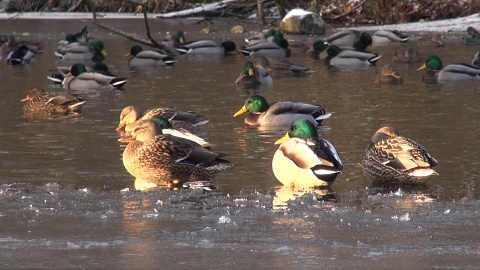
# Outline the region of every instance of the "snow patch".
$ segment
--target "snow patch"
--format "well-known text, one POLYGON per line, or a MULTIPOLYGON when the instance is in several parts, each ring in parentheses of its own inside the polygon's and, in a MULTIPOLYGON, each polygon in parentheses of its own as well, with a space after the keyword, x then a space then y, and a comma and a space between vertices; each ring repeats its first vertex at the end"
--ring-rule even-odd
POLYGON ((302 10, 304 9, 292 9, 283 19, 282 21, 286 21, 287 20, 291 17, 299 17, 301 18, 307 15, 313 14, 311 13, 313 12, 302 10))

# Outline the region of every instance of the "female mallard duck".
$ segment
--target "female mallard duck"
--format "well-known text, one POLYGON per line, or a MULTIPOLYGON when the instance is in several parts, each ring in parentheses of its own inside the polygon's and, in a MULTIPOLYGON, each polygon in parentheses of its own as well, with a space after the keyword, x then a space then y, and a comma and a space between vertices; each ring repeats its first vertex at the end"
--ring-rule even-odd
POLYGON ((236 50, 236 46, 234 42, 230 41, 225 41, 219 45, 215 41, 211 40, 199 40, 183 44, 174 49, 183 55, 227 55, 228 53, 236 50))
POLYGON ((66 74, 66 78, 74 75, 74 78, 70 80, 66 86, 70 90, 77 90, 100 89, 109 89, 111 90, 116 89, 120 89, 127 83, 127 79, 122 77, 116 77, 106 76, 99 73, 92 72, 88 72, 85 66, 80 63, 75 63, 70 69, 70 73, 66 74))
POLYGON ((429 56, 423 65, 416 70, 419 71, 429 68, 424 75, 424 80, 450 81, 469 80, 480 80, 480 69, 476 67, 464 63, 458 64, 451 64, 443 66, 442 62, 439 57, 435 56, 429 56))
POLYGON ((372 138, 372 141, 366 150, 366 154, 362 161, 362 167, 365 175, 372 181, 378 183, 387 183, 420 184, 424 183, 427 178, 432 175, 438 174, 431 168, 439 164, 427 151, 423 146, 411 139, 405 137, 401 137, 395 128, 387 126, 379 129, 372 138))
POLYGON ((243 107, 234 114, 234 117, 249 112, 244 121, 245 125, 255 127, 290 127, 296 120, 305 119, 315 125, 319 125, 324 120, 330 117, 332 113, 327 113, 323 107, 319 105, 314 105, 305 103, 282 101, 284 102, 277 102, 270 104, 260 95, 255 95, 246 99, 243 107))
POLYGON ((261 56, 255 58, 253 62, 256 69, 257 68, 262 68, 266 70, 269 74, 279 76, 293 76, 297 77, 304 76, 308 74, 311 74, 315 72, 309 68, 304 66, 298 65, 285 61, 279 61, 272 59, 268 59, 265 57, 261 56))
POLYGON ((171 66, 175 63, 175 59, 171 56, 167 54, 163 53, 159 51, 149 50, 144 51, 140 45, 135 45, 130 48, 130 53, 125 56, 132 56, 129 62, 129 66, 132 68, 152 66, 158 66, 160 67, 171 66))
POLYGON ((88 63, 92 62, 94 63, 104 61, 107 53, 104 47, 104 43, 100 41, 96 41, 90 44, 78 45, 73 46, 69 45, 64 47, 60 52, 60 54, 58 54, 63 61, 76 62, 81 62, 88 63))
POLYGON ((203 117, 196 113, 188 111, 181 111, 168 108, 157 108, 151 109, 143 113, 137 108, 133 106, 126 106, 122 111, 120 115, 120 120, 117 129, 118 132, 124 132, 129 135, 135 127, 135 123, 139 120, 149 119, 156 116, 160 116, 168 119, 174 128, 182 128, 187 130, 192 131, 198 126, 208 123, 209 121, 201 118, 203 117))
POLYGON ((470 25, 467 29, 467 37, 466 35, 463 39, 465 45, 476 45, 480 44, 480 32, 475 28, 471 26, 470 25))
POLYGON ((170 135, 163 134, 160 126, 151 123, 136 128, 132 133, 132 138, 128 139, 121 139, 118 141, 130 141, 123 153, 123 162, 124 166, 129 173, 135 177, 159 185, 180 186, 187 181, 208 181, 221 169, 229 167, 230 163, 226 160, 222 159, 223 155, 207 149, 192 141, 170 135))
POLYGON ((39 113, 43 112, 50 113, 59 113, 63 114, 72 113, 77 113, 81 110, 81 106, 85 103, 85 101, 77 98, 70 94, 66 93, 48 93, 43 89, 39 87, 32 87, 25 98, 21 99, 22 102, 26 102, 24 105, 24 111, 30 113, 39 113))
POLYGON ((350 47, 356 50, 361 51, 365 51, 372 43, 372 37, 369 33, 365 32, 361 32, 354 30, 343 30, 326 37, 323 41, 331 45, 336 45, 340 47, 350 47))
POLYGON ((262 67, 255 67, 253 63, 249 61, 247 61, 242 71, 238 77, 235 82, 236 85, 241 85, 254 86, 259 85, 270 86, 273 84, 273 80, 269 74, 267 70, 262 67))
POLYGON ((421 61, 420 57, 420 53, 414 48, 410 47, 406 49, 400 49, 395 52, 393 56, 393 61, 399 63, 412 63, 421 61))
POLYGON ((408 37, 397 31, 393 30, 380 30, 375 32, 372 36, 372 41, 373 45, 387 45, 393 43, 403 43, 408 41, 408 37))
POLYGON ((26 45, 22 45, 9 53, 6 59, 8 65, 23 65, 23 64, 32 62, 34 58, 34 54, 30 51, 26 45))
POLYGON ((343 50, 339 47, 335 45, 327 47, 327 55, 328 55, 325 59, 325 64, 329 66, 354 67, 372 66, 376 63, 381 56, 376 54, 366 52, 362 52, 353 50, 343 50))
POLYGON ((240 50, 241 53, 247 56, 256 57, 260 56, 264 56, 270 58, 278 59, 282 58, 289 57, 291 53, 288 47, 288 42, 283 36, 282 32, 276 32, 274 36, 272 41, 261 42, 249 46, 243 47, 240 50))
POLYGON ((421 47, 427 47, 436 48, 443 47, 443 43, 441 37, 441 35, 437 34, 433 34, 430 38, 426 37, 420 37, 417 45, 421 47))
POLYGON ((343 164, 334 146, 328 141, 319 137, 316 127, 307 120, 298 120, 294 122, 285 136, 275 142, 275 144, 281 144, 275 154, 272 161, 272 168, 275 176, 282 184, 290 186, 291 188, 329 186, 334 182, 338 175, 342 173, 343 164))
POLYGON ((375 77, 374 81, 375 83, 384 84, 402 84, 403 80, 401 76, 394 68, 389 65, 384 65, 381 70, 375 77))

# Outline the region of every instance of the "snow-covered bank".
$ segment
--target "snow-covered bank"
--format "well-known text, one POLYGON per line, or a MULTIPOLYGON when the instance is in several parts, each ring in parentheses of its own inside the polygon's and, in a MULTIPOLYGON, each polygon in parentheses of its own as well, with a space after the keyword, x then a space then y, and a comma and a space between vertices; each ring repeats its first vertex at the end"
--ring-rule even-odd
POLYGON ((409 23, 389 25, 368 26, 354 27, 352 28, 362 31, 389 30, 398 30, 402 32, 441 32, 445 33, 454 32, 465 32, 468 26, 475 26, 480 27, 480 14, 476 14, 465 17, 462 17, 454 19, 443 20, 423 22, 409 23))
MULTIPOLYGON (((480 29, 480 14, 475 14, 470 16, 453 19, 423 22, 388 25, 368 26, 347 27, 363 31, 388 30, 398 30, 404 32, 440 32, 442 33, 465 32, 468 26, 476 26, 480 29)), ((0 20, 3 19, 93 19, 92 13, 62 12, 23 12, 21 13, 0 13, 0 20)), ((97 18, 102 19, 143 19, 143 14, 139 13, 97 13, 97 18)), ((152 19, 155 19, 165 14, 152 13, 147 16, 152 19)), ((339 28, 340 30, 345 28, 339 28)))

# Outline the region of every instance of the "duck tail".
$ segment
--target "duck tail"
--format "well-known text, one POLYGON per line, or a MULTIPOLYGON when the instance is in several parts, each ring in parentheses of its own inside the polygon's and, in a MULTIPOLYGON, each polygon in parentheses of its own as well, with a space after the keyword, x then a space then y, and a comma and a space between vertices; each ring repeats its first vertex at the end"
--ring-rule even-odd
POLYGON ((247 49, 244 47, 243 47, 239 50, 243 55, 248 56, 251 54, 251 51, 247 49))
POLYGON ((48 79, 52 81, 56 84, 62 84, 62 83, 64 79, 64 75, 57 73, 53 74, 51 76, 47 76, 48 79))
POLYGON ((377 55, 377 56, 370 58, 368 61, 370 65, 375 65, 378 60, 382 57, 381 55, 377 55))
POLYGON ((190 51, 190 49, 182 47, 179 47, 174 49, 179 52, 181 55, 185 55, 186 54, 190 51))
POLYGON ((79 107, 85 104, 87 102, 85 101, 81 101, 76 103, 75 103, 68 106, 68 110, 72 112, 76 111, 80 109, 79 107))
POLYGON ((176 62, 174 58, 172 57, 165 57, 163 60, 166 66, 172 66, 176 62))
POLYGON ((126 78, 120 77, 118 77, 111 80, 110 83, 114 88, 118 90, 118 89, 122 89, 125 84, 126 84, 128 80, 126 78))

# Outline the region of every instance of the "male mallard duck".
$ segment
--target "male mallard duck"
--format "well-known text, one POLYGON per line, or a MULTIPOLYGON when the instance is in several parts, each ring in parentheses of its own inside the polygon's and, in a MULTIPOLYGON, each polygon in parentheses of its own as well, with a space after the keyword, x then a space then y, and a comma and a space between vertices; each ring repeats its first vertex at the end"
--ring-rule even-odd
POLYGON ((259 43, 267 42, 267 38, 268 40, 271 36, 272 40, 270 41, 273 41, 273 37, 276 33, 277 32, 276 30, 272 28, 273 29, 269 29, 267 33, 265 33, 261 32, 255 35, 249 37, 244 40, 249 44, 246 46, 250 46, 259 43))
POLYGON ((269 74, 267 70, 262 67, 255 67, 253 63, 249 61, 247 61, 242 71, 238 77, 235 82, 236 85, 243 85, 252 86, 261 85, 270 86, 273 84, 273 80, 269 74))
POLYGON ((333 34, 328 37, 322 40, 330 45, 336 45, 340 47, 350 47, 356 50, 361 51, 365 51, 372 43, 372 37, 369 33, 365 32, 361 32, 354 30, 343 30, 333 34))
POLYGON ((420 57, 420 53, 414 48, 410 47, 406 49, 400 49, 395 52, 393 56, 393 61, 399 63, 412 63, 421 61, 420 57))
POLYGON ((30 63, 34 58, 34 54, 30 51, 26 45, 22 45, 9 53, 6 59, 8 65, 22 65, 26 63, 30 63))
POLYGON ((384 65, 381 70, 375 77, 374 81, 375 83, 386 84, 402 84, 403 80, 401 76, 394 68, 389 65, 384 65))
POLYGON ((443 43, 441 37, 441 35, 437 34, 433 34, 430 38, 426 37, 423 37, 419 38, 419 41, 417 45, 421 47, 430 47, 434 48, 443 47, 443 43))
POLYGON ((81 62, 88 63, 92 62, 94 63, 104 61, 107 53, 104 47, 104 43, 100 41, 96 41, 90 44, 78 45, 73 46, 71 45, 66 46, 61 50, 60 54, 56 54, 64 61, 75 62, 81 62))
POLYGON ((279 61, 272 59, 268 59, 265 57, 261 56, 255 58, 253 62, 256 68, 261 68, 265 69, 268 73, 272 75, 283 76, 294 76, 299 77, 316 72, 305 66, 298 65, 285 61, 279 61))
POLYGON ((416 70, 419 71, 429 68, 424 75, 424 80, 452 81, 465 80, 480 80, 480 69, 476 67, 464 63, 458 64, 451 64, 444 66, 443 65, 439 57, 435 56, 429 56, 423 65, 416 70))
POLYGON ((236 46, 234 42, 230 41, 225 41, 219 45, 215 41, 211 40, 199 40, 183 44, 174 49, 183 55, 227 55, 228 53, 236 50, 236 46))
POLYGON ((393 183, 416 184, 423 184, 430 175, 438 174, 431 168, 439 164, 427 151, 423 146, 411 139, 405 137, 401 137, 395 128, 387 126, 379 129, 374 135, 371 143, 366 150, 366 154, 362 161, 362 166, 364 173, 371 181, 381 183, 393 183))
MULTIPOLYGON (((55 73, 50 76, 47 76, 48 79, 52 81, 56 84, 62 84, 66 86, 68 86, 69 81, 75 77, 73 76, 65 77, 65 76, 69 71, 68 69, 65 73, 65 71, 61 69, 58 69, 58 73, 55 73), (64 79, 67 78, 67 80, 64 79)), ((94 64, 92 68, 86 67, 88 72, 93 72, 101 74, 106 76, 113 77, 118 77, 118 76, 110 72, 108 67, 105 63, 101 62, 98 62, 94 64)))
POLYGON ((127 83, 127 79, 122 77, 112 77, 103 75, 99 73, 92 72, 88 72, 85 66, 80 63, 76 63, 70 68, 70 72, 66 76, 66 80, 70 75, 75 77, 69 81, 67 85, 65 85, 68 89, 73 90, 103 89, 109 89, 111 90, 116 89, 120 89, 127 83))
POLYGON ((222 159, 223 155, 207 149, 192 141, 170 135, 162 134, 161 127, 150 122, 150 124, 144 125, 135 129, 132 133, 132 138, 128 139, 121 139, 118 141, 130 141, 123 153, 123 163, 127 171, 135 177, 159 185, 180 186, 187 181, 208 181, 221 169, 229 167, 230 163, 226 160, 222 159))
POLYGON ((408 37, 397 31, 393 30, 380 30, 375 32, 372 36, 373 45, 387 45, 393 43, 399 43, 399 42, 403 43, 408 41, 408 37))
POLYGON ((135 127, 135 123, 139 120, 149 119, 155 116, 160 116, 166 118, 172 124, 174 128, 182 128, 187 130, 192 131, 198 126, 208 123, 208 120, 202 119, 202 116, 196 113, 188 111, 181 111, 163 107, 151 109, 143 113, 137 108, 133 106, 126 106, 122 111, 120 115, 120 119, 117 131, 121 132, 123 131, 128 134, 132 132, 135 127))
POLYGON ((307 187, 330 186, 341 172, 343 168, 342 162, 334 146, 328 141, 319 137, 316 127, 310 121, 302 119, 294 122, 285 136, 275 142, 275 144, 281 144, 275 154, 272 161, 272 168, 275 176, 282 184, 290 186, 292 188, 307 187))
POLYGON ((133 56, 129 61, 129 66, 132 68, 140 67, 155 66, 163 67, 167 66, 171 66, 175 63, 175 59, 169 55, 155 50, 148 50, 144 51, 140 45, 131 46, 130 53, 125 56, 133 56))
POLYGON ((269 105, 265 98, 259 95, 255 95, 246 99, 243 107, 234 114, 234 117, 249 112, 244 121, 245 125, 256 127, 290 127, 296 120, 305 119, 316 125, 321 124, 322 121, 330 117, 332 113, 327 113, 323 107, 319 105, 314 105, 305 103, 282 101, 284 102, 276 102, 269 105))
POLYGON ((471 26, 470 25, 467 29, 467 36, 466 36, 463 38, 465 46, 466 45, 476 45, 480 44, 480 32, 475 28, 471 26))
POLYGON ((173 50, 181 45, 186 43, 186 40, 183 31, 178 31, 174 34, 175 35, 169 34, 164 38, 162 42, 171 52, 168 52, 172 54, 173 54, 173 50))
POLYGON ((372 66, 376 63, 381 56, 376 54, 366 52, 362 52, 353 50, 342 50, 339 46, 333 45, 328 47, 327 51, 327 55, 328 55, 325 59, 325 64, 329 66, 357 67, 372 66))
POLYGON ((3 43, 0 47, 0 59, 6 58, 9 53, 19 48, 20 47, 25 45, 31 53, 35 54, 43 52, 43 51, 40 44, 38 43, 27 41, 26 40, 20 41, 16 41, 16 39, 14 35, 9 35, 7 41, 3 43))
POLYGON ((264 56, 270 58, 278 59, 282 58, 289 57, 291 53, 288 47, 288 42, 283 36, 282 32, 276 32, 273 38, 273 41, 269 41, 257 43, 249 46, 243 47, 240 50, 241 53, 247 56, 256 57, 260 56, 264 56))
POLYGON ((25 112, 37 112, 56 113, 60 113, 64 114, 69 113, 76 113, 80 111, 82 105, 86 102, 80 99, 79 99, 68 93, 48 93, 43 89, 39 87, 32 87, 25 98, 21 99, 22 102, 26 102, 23 108, 25 112))

